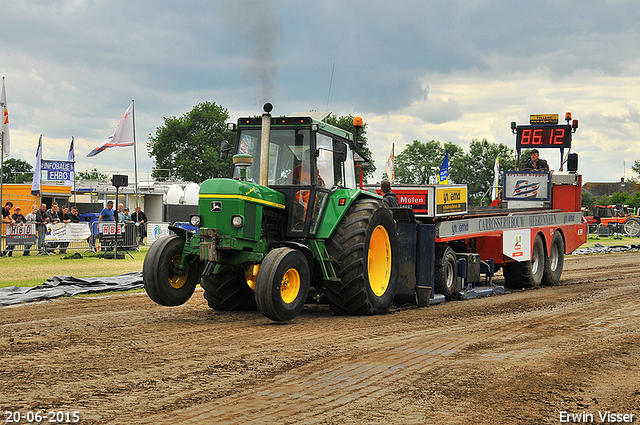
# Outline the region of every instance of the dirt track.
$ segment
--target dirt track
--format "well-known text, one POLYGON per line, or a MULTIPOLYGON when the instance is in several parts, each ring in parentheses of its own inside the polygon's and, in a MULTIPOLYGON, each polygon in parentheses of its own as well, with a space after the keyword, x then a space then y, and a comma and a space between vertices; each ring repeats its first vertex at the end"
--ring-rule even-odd
POLYGON ((452 302, 426 308, 400 308, 388 315, 373 317, 335 317, 325 305, 307 306, 299 317, 287 324, 275 324, 255 313, 220 313, 209 310, 199 290, 184 307, 162 308, 142 294, 92 298, 78 298, 0 308, 0 398, 2 411, 46 412, 80 411, 82 424, 157 424, 161 423, 228 424, 415 424, 436 423, 459 424, 496 423, 561 424, 561 412, 593 414, 593 423, 600 423, 599 412, 632 413, 634 423, 640 422, 640 266, 637 253, 567 257, 561 286, 460 302, 452 302))

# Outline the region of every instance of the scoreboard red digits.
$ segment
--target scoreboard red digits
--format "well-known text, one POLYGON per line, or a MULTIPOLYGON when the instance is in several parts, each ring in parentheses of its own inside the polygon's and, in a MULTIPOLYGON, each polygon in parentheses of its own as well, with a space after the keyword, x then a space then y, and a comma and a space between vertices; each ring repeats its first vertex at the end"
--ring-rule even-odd
POLYGON ((564 126, 552 125, 550 126, 534 126, 518 127, 517 132, 516 147, 527 148, 563 148, 571 146, 571 130, 570 126, 564 126))

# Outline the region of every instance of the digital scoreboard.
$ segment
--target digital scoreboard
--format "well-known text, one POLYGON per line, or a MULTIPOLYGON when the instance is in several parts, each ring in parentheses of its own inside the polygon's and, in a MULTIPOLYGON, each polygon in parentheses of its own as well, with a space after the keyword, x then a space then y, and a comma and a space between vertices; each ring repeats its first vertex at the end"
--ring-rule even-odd
POLYGON ((532 125, 528 126, 518 126, 516 130, 516 148, 526 148, 530 149, 537 148, 566 148, 571 147, 572 135, 572 130, 571 125, 532 125))
POLYGON ((558 124, 558 114, 536 115, 531 115, 530 120, 531 125, 524 125, 516 126, 514 121, 512 124, 512 130, 516 135, 516 148, 519 149, 523 148, 527 149, 542 148, 571 148, 572 134, 577 129, 578 125, 577 119, 571 122, 571 114, 567 113, 565 117, 567 124, 558 124))

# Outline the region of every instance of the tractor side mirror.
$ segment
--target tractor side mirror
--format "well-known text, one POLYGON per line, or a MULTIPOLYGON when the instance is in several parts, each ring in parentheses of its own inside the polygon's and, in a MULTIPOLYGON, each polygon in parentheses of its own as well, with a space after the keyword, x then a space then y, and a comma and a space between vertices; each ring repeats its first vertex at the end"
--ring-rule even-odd
POLYGON ((333 154, 334 152, 334 161, 337 162, 344 163, 347 159, 347 146, 344 142, 336 141, 334 145, 333 154))
POLYGON ((229 144, 227 140, 223 140, 220 145, 220 158, 221 162, 226 160, 228 156, 228 152, 232 149, 229 144))

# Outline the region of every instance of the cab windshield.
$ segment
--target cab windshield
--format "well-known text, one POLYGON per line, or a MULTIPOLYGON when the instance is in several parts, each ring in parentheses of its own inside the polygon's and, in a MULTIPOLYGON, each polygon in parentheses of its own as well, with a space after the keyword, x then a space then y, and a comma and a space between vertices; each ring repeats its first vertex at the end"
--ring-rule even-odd
MULTIPOLYGON (((312 166, 311 156, 311 133, 309 129, 272 129, 270 133, 269 164, 269 185, 308 185, 312 184, 310 171, 312 166)), ((261 130, 257 129, 241 130, 239 141, 238 153, 253 155, 253 165, 247 169, 247 179, 256 183, 260 181, 260 148, 261 130)), ((234 170, 234 178, 239 176, 238 170, 234 170)))

